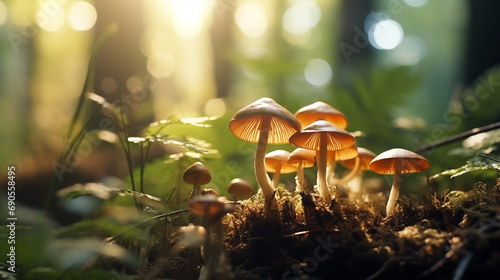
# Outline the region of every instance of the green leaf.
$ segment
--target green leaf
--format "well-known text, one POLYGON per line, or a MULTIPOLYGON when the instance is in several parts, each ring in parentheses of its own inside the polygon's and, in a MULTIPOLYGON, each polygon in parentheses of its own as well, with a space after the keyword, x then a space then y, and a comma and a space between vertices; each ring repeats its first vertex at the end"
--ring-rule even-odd
POLYGON ((447 175, 445 176, 450 176, 450 178, 454 178, 465 174, 470 172, 477 171, 482 171, 496 169, 496 170, 500 170, 500 163, 496 162, 485 162, 480 160, 476 160, 474 161, 467 161, 467 163, 459 168, 446 170, 432 176, 431 179, 438 178, 436 177, 447 175))
POLYGON ((131 196, 136 198, 138 202, 144 205, 148 206, 157 210, 161 210, 164 208, 165 202, 161 199, 157 197, 147 194, 122 188, 112 188, 100 183, 87 183, 85 184, 76 184, 72 186, 62 189, 57 192, 57 196, 65 200, 73 199, 85 195, 92 195, 100 199, 105 200, 112 200, 119 196, 131 196))
POLYGON ((169 119, 165 120, 157 121, 150 124, 146 131, 145 136, 153 136, 162 135, 162 131, 167 127, 171 125, 177 124, 188 125, 198 127, 211 127, 211 124, 206 122, 212 121, 217 119, 217 117, 181 117, 176 115, 172 115, 169 119))

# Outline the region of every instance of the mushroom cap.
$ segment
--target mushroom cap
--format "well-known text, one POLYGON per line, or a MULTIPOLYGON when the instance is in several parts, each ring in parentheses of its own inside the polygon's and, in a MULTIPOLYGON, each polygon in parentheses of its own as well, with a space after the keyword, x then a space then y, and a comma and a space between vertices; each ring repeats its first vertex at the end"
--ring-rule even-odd
POLYGON ((300 123, 293 114, 270 98, 264 97, 254 102, 239 110, 233 117, 229 123, 229 130, 237 137, 242 140, 255 143, 259 141, 262 119, 266 115, 271 117, 269 133, 268 144, 287 144, 291 135, 301 130, 302 127, 300 123))
POLYGON ((333 160, 337 161, 338 160, 346 160, 356 158, 358 155, 358 151, 356 147, 356 145, 353 145, 349 147, 341 150, 333 151, 328 151, 327 157, 328 161, 333 160))
POLYGON ((232 180, 231 181, 227 189, 228 193, 232 194, 235 198, 239 200, 247 198, 254 194, 255 192, 251 185, 246 181, 240 178, 236 178, 232 180))
POLYGON ((288 158, 288 160, 290 163, 298 165, 298 162, 302 160, 302 164, 303 168, 313 167, 315 163, 315 159, 316 151, 302 148, 296 148, 295 150, 291 152, 288 158))
POLYGON ((186 183, 190 184, 194 184, 194 183, 197 177, 201 185, 209 183, 211 180, 211 175, 209 171, 203 163, 199 162, 195 162, 195 163, 188 167, 184 173, 183 175, 183 179, 186 183))
POLYGON ((313 150, 320 150, 320 142, 321 134, 327 134, 327 150, 332 151, 341 150, 349 147, 355 144, 355 138, 348 132, 324 120, 320 120, 314 122, 306 127, 300 132, 296 133, 290 137, 290 144, 303 148, 313 150))
POLYGON ((396 171, 398 165, 401 165, 401 174, 411 173, 415 173, 427 170, 430 165, 429 161, 417 154, 411 151, 404 149, 399 148, 395 148, 384 152, 380 154, 373 159, 369 165, 372 171, 376 173, 383 174, 394 174, 396 171))
POLYGON ((325 120, 329 122, 342 129, 346 128, 348 124, 348 121, 344 114, 338 110, 326 103, 319 101, 301 108, 295 114, 296 117, 304 127, 318 120, 325 120))
POLYGON ((222 216, 226 213, 226 208, 225 210, 224 202, 220 201, 217 196, 210 194, 202 195, 196 197, 189 203, 188 207, 190 211, 194 214, 199 216, 203 216, 207 214, 209 219, 211 219, 222 216))
MULTIPOLYGON (((370 169, 369 165, 372 160, 376 157, 375 153, 367 149, 362 147, 357 148, 358 152, 358 156, 360 161, 359 164, 359 170, 366 170, 370 169)), ((341 161, 341 164, 345 167, 351 169, 353 169, 355 165, 355 158, 351 158, 353 159, 349 159, 341 161)))
POLYGON ((289 162, 288 160, 290 153, 290 152, 283 150, 276 150, 266 154, 265 159, 266 171, 269 172, 274 173, 277 171, 277 167, 279 162, 281 163, 280 173, 284 174, 289 173, 295 172, 297 170, 297 166, 289 162))

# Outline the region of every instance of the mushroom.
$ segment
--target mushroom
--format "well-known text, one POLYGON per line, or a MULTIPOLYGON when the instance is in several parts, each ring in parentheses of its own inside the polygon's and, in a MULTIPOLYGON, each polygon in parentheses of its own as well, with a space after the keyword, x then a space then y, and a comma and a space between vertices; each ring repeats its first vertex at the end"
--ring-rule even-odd
POLYGON ((233 117, 229 124, 229 130, 237 137, 245 141, 257 143, 254 166, 257 181, 266 201, 271 201, 274 196, 274 189, 265 168, 265 155, 268 144, 287 144, 291 135, 301 130, 301 124, 293 114, 270 98, 264 97, 239 110, 233 117))
MULTIPOLYGON (((341 164, 345 167, 352 170, 348 174, 341 178, 334 181, 334 185, 341 185, 346 183, 352 180, 355 176, 359 175, 362 171, 370 169, 369 165, 372 160, 376 157, 376 154, 371 151, 367 149, 362 147, 358 147, 358 157, 341 161, 341 164)), ((351 188, 351 191, 359 192, 359 186, 351 188)))
POLYGON ((204 267, 201 269, 199 279, 219 279, 224 275, 231 273, 231 267, 222 247, 222 226, 221 221, 225 214, 233 211, 232 205, 220 201, 216 195, 209 194, 196 197, 191 201, 188 207, 193 214, 203 217, 203 224, 206 229, 206 233, 203 248, 204 267))
POLYGON ((319 101, 301 108, 295 114, 296 117, 304 127, 318 120, 325 120, 329 122, 342 129, 344 129, 347 127, 348 121, 344 114, 338 110, 326 103, 319 101))
POLYGON ((336 151, 328 151, 327 156, 327 172, 326 176, 330 185, 334 185, 334 172, 337 161, 342 160, 352 159, 358 156, 358 152, 356 147, 357 146, 353 145, 349 147, 348 148, 336 151))
POLYGON ((187 168, 183 175, 183 180, 187 183, 193 185, 193 189, 191 193, 190 198, 192 198, 201 195, 201 185, 208 184, 211 180, 211 175, 209 171, 203 163, 199 162, 196 162, 187 168))
POLYGON ((318 183, 319 191, 327 204, 331 203, 330 193, 327 185, 326 176, 327 150, 328 151, 342 150, 351 146, 355 143, 355 138, 348 132, 335 126, 327 121, 321 120, 314 122, 306 127, 300 132, 296 133, 290 137, 290 142, 291 144, 305 149, 316 150, 316 156, 318 168, 318 183))
POLYGON ((248 182, 240 178, 236 178, 232 180, 231 181, 228 188, 228 193, 232 195, 235 200, 241 200, 249 197, 256 192, 254 190, 248 182))
POLYGON ((288 160, 290 152, 283 150, 276 150, 266 154, 265 159, 266 171, 274 174, 272 181, 274 189, 278 185, 281 174, 294 173, 298 168, 293 164, 289 163, 288 160))
POLYGON ((372 171, 381 174, 394 174, 394 179, 386 208, 386 215, 389 216, 393 215, 397 198, 398 198, 399 194, 401 179, 401 174, 411 173, 415 173, 427 170, 431 164, 425 158, 411 151, 399 148, 395 148, 384 152, 375 157, 370 163, 369 165, 372 171))
POLYGON ((288 158, 289 162, 297 165, 297 188, 298 192, 307 192, 306 183, 303 169, 314 166, 315 162, 315 156, 316 152, 314 150, 310 150, 302 148, 298 148, 291 152, 288 158))

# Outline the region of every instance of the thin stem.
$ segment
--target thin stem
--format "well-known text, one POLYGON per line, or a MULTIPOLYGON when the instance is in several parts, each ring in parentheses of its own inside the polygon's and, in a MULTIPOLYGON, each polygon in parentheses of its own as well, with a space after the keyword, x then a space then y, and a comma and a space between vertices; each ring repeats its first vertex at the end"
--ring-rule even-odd
POLYGON ((256 149, 254 166, 255 170, 256 179, 259 185, 266 200, 273 197, 275 190, 267 173, 265 167, 265 156, 267 147, 268 139, 270 124, 270 116, 264 116, 262 120, 258 144, 256 149))
POLYGON ((318 183, 319 191, 321 195, 324 199, 326 204, 329 205, 331 204, 330 192, 328 188, 326 179, 327 151, 327 143, 326 134, 322 133, 320 140, 320 150, 316 151, 316 155, 318 162, 318 183))
POLYGON ((276 166, 276 170, 273 176, 272 183, 273 183, 273 187, 276 188, 278 186, 280 177, 281 175, 281 162, 278 162, 278 165, 276 166))
POLYGON ((394 214, 395 206, 397 199, 399 195, 401 179, 401 161, 396 167, 396 171, 394 175, 394 179, 389 198, 387 203, 386 212, 387 217, 392 215, 394 214))
POLYGON ((297 189, 299 193, 305 192, 304 183, 305 179, 303 167, 303 161, 301 160, 298 161, 297 174, 297 189))
POLYGON ((343 177, 339 179, 333 179, 333 181, 332 185, 342 185, 350 181, 355 177, 359 170, 360 165, 360 161, 359 157, 356 157, 355 162, 355 164, 353 168, 348 174, 343 177))
POLYGON ((500 122, 496 122, 491 124, 469 130, 435 142, 425 146, 419 148, 414 152, 419 153, 419 154, 450 143, 470 137, 470 136, 500 128, 500 122))

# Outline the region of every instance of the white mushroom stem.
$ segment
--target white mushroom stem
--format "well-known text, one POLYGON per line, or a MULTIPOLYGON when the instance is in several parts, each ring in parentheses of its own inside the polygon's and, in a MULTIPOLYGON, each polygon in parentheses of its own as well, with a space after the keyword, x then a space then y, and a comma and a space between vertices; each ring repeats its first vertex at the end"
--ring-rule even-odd
POLYGON ((389 197, 386 208, 386 213, 387 217, 392 215, 394 214, 395 206, 397 199, 399 195, 401 179, 401 162, 399 162, 396 167, 396 171, 395 171, 393 183, 389 197))
POLYGON ((332 185, 336 185, 337 186, 342 185, 350 181, 355 177, 359 170, 360 165, 360 161, 359 157, 356 157, 355 162, 355 164, 353 168, 348 174, 343 177, 339 179, 333 179, 332 185))
POLYGON ((272 183, 273 183, 273 187, 276 188, 279 182, 279 181, 281 174, 281 166, 282 166, 281 162, 278 161, 275 172, 273 176, 272 183))
POLYGON ((327 166, 326 177, 327 179, 330 183, 330 185, 334 185, 329 181, 334 178, 334 169, 335 171, 336 162, 335 155, 332 155, 332 158, 329 163, 327 160, 327 166))
POLYGON ((254 166, 255 170, 256 179, 258 184, 261 189, 264 196, 266 200, 274 196, 275 188, 271 185, 271 181, 266 171, 265 162, 265 158, 268 140, 269 131, 271 116, 263 116, 262 120, 258 144, 256 149, 254 166))
POLYGON ((303 193, 301 192, 305 192, 304 183, 305 183, 305 179, 303 167, 303 161, 299 159, 297 169, 297 174, 296 178, 297 182, 296 183, 298 192, 303 193))
POLYGON ((320 149, 316 152, 316 156, 318 161, 317 166, 318 164, 318 176, 317 180, 320 194, 324 199, 327 205, 331 204, 330 192, 327 185, 326 176, 327 154, 327 134, 322 133, 320 137, 320 149))

